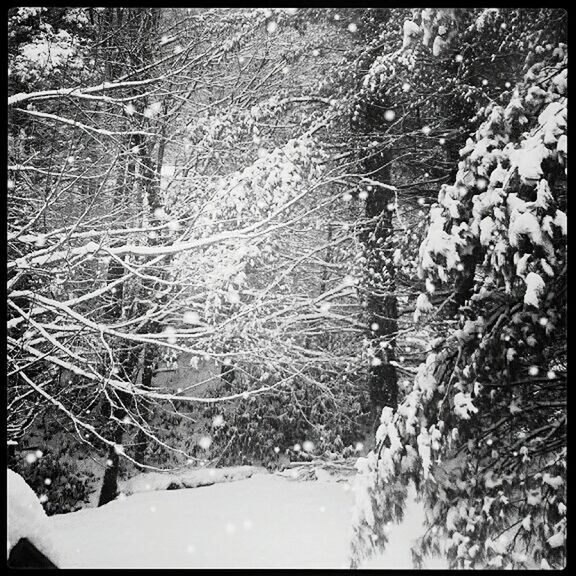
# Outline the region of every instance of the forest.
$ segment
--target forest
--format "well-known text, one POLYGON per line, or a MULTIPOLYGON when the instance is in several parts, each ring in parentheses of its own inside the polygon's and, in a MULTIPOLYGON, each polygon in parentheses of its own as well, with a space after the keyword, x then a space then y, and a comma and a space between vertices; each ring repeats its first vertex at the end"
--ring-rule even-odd
POLYGON ((413 566, 422 567, 427 557, 442 556, 450 568, 561 569, 566 562, 567 278, 567 11, 556 8, 233 8, 21 7, 8 9, 7 280, 7 467, 26 480, 49 517, 113 505, 135 478, 257 467, 271 474, 297 470, 301 482, 314 480, 313 469, 329 469, 353 476, 355 498, 348 566, 357 568, 385 547, 415 493, 425 513, 425 531, 412 545, 413 566))

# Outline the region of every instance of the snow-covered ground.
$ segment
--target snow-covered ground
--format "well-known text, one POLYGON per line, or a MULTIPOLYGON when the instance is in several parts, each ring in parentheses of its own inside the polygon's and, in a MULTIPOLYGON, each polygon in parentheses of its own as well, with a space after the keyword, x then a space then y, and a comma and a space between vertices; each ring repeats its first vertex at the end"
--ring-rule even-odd
MULTIPOLYGON (((299 481, 271 474, 256 473, 249 478, 190 489, 141 492, 112 502, 105 506, 51 517, 52 536, 59 551, 61 567, 104 568, 251 568, 347 568, 354 495, 348 482, 322 481, 299 481)), ((384 555, 369 562, 367 568, 411 568, 410 541, 422 532, 423 511, 413 500, 402 524, 392 528, 389 546, 384 555)), ((443 567, 443 562, 433 561, 426 567, 443 567)))

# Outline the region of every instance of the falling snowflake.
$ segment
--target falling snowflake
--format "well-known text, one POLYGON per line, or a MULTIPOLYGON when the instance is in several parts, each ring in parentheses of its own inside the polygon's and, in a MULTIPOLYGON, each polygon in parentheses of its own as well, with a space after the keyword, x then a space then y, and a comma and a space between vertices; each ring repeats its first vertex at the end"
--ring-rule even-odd
POLYGON ((422 129, 422 133, 425 135, 429 135, 431 131, 431 128, 428 126, 424 126, 422 129))
POLYGON ((314 448, 314 443, 311 441, 307 440, 303 442, 303 449, 307 452, 311 452, 314 448))
POLYGON ((51 478, 45 478, 44 483, 44 484, 48 486, 51 485, 52 481, 51 478))
POLYGON ((190 324, 198 324, 200 321, 200 317, 198 313, 199 312, 192 311, 188 311, 184 313, 183 318, 184 322, 190 324))
POLYGON ((230 290, 227 294, 227 300, 232 304, 238 304, 240 301, 240 297, 237 291, 233 290, 230 290))
POLYGON ((273 20, 272 20, 270 21, 269 21, 266 28, 268 33, 272 34, 273 33, 277 30, 277 22, 273 20))
POLYGON ((375 322, 373 323, 372 323, 370 327, 372 331, 377 332, 379 328, 379 324, 375 322))
POLYGON ((353 23, 351 23, 348 25, 348 29, 351 33, 355 33, 357 30, 358 29, 357 24, 353 23))
POLYGON ((170 344, 176 344, 177 341, 176 336, 176 332, 175 328, 171 326, 166 326, 163 332, 164 334, 167 338, 167 342, 170 344))
POLYGON ((224 417, 221 415, 217 415, 213 418, 212 425, 214 427, 220 427, 224 425, 224 417))
POLYGON ((163 207, 159 207, 155 209, 153 213, 155 218, 161 219, 165 219, 169 218, 163 207))
POLYGON ((155 102, 150 105, 144 109, 143 115, 148 118, 152 118, 160 113, 162 106, 163 105, 159 102, 155 102))
POLYGON ((478 190, 482 190, 486 189, 488 185, 488 181, 484 178, 478 178, 475 183, 478 190))
POLYGON ((170 220, 167 225, 169 229, 173 232, 179 230, 180 226, 180 224, 178 220, 174 219, 172 220, 170 220))
POLYGON ((232 523, 227 523, 225 527, 226 532, 230 534, 232 534, 236 532, 236 526, 232 523))
POLYGON ((386 110, 385 114, 384 112, 384 117, 386 121, 391 122, 395 119, 396 113, 392 110, 386 110))
POLYGON ((208 436, 204 436, 199 439, 198 444, 202 449, 207 450, 209 449, 212 442, 212 439, 208 436))

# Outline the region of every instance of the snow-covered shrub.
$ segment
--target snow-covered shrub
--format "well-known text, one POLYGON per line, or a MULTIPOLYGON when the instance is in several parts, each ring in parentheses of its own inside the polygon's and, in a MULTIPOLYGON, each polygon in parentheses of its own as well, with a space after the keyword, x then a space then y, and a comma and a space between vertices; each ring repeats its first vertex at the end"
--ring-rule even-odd
POLYGON ((46 514, 51 515, 75 511, 86 506, 92 489, 90 476, 81 472, 74 462, 64 456, 64 452, 60 450, 45 449, 44 451, 27 451, 18 454, 9 460, 9 464, 12 469, 20 474, 39 497, 46 514))
MULTIPOLYGON (((142 460, 150 465, 165 466, 195 466, 201 463, 212 463, 216 465, 261 465, 271 468, 279 467, 286 458, 294 460, 306 460, 329 451, 348 456, 354 452, 356 444, 364 440, 368 408, 368 400, 360 385, 361 381, 352 379, 348 382, 340 384, 329 392, 313 389, 306 381, 294 382, 288 387, 256 395, 245 394, 236 400, 180 410, 180 414, 158 414, 152 418, 161 418, 163 426, 158 426, 158 438, 177 451, 169 450, 154 442, 148 442, 142 460)), ((241 375, 253 367, 236 367, 237 375, 231 384, 214 386, 209 394, 214 397, 244 393, 247 387, 241 375)), ((277 375, 263 373, 261 383, 273 383, 277 375)))
POLYGON ((91 36, 91 26, 84 8, 61 8, 57 9, 35 8, 13 8, 9 14, 9 51, 10 81, 20 87, 51 88, 59 79, 79 78, 85 65, 86 46, 91 36))
POLYGON ((439 353, 430 353, 396 411, 383 412, 375 451, 360 463, 359 484, 371 497, 359 499, 355 559, 387 541, 382 527, 395 516, 386 510, 395 487, 412 480, 420 485, 427 510, 428 531, 414 549, 416 563, 426 554, 443 553, 454 568, 491 567, 505 568, 562 567, 565 561, 566 383, 565 317, 566 313, 566 206, 567 97, 565 87, 567 56, 562 24, 557 29, 545 11, 530 13, 528 30, 518 28, 519 11, 483 11, 467 30, 467 35, 486 47, 484 36, 489 28, 502 39, 490 49, 500 52, 524 35, 522 61, 509 63, 522 69, 521 81, 510 83, 488 102, 479 97, 475 131, 462 148, 454 182, 441 188, 431 212, 428 233, 420 247, 420 275, 430 287, 452 285, 462 304, 456 311, 457 327, 445 330, 448 337, 439 353))

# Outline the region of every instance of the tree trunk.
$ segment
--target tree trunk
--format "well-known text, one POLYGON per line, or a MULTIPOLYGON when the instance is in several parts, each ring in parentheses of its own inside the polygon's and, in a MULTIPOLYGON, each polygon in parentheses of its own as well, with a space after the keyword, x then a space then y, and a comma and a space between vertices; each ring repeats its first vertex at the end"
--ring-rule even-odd
MULTIPOLYGON (((397 331, 397 301, 395 293, 395 272, 387 244, 393 232, 393 210, 395 199, 393 189, 375 185, 367 186, 366 215, 369 222, 361 237, 366 260, 365 267, 365 286, 367 290, 365 303, 369 337, 374 353, 369 372, 368 386, 371 403, 371 411, 375 427, 377 427, 382 409, 386 406, 396 409, 398 399, 397 370, 390 362, 395 360, 395 339, 397 331)), ((391 185, 391 166, 392 154, 386 150, 374 153, 374 147, 364 151, 361 165, 363 173, 372 180, 387 185, 391 185)), ((378 130, 386 123, 383 114, 385 109, 368 104, 362 123, 362 131, 365 135, 378 130)))
MULTIPOLYGON (((126 142, 126 148, 132 150, 136 148, 137 164, 134 156, 129 156, 127 166, 119 172, 119 180, 122 184, 116 198, 117 208, 123 209, 133 204, 141 207, 143 199, 147 199, 149 214, 160 205, 158 196, 159 180, 156 168, 152 159, 153 141, 146 141, 141 135, 131 135, 126 142)), ((139 67, 152 61, 152 54, 159 15, 158 9, 150 8, 127 9, 123 8, 109 8, 109 18, 119 26, 124 17, 128 22, 125 33, 133 42, 125 44, 117 50, 122 53, 117 58, 123 73, 125 66, 139 67)), ((117 494, 117 480, 120 462, 119 454, 112 446, 108 453, 108 464, 105 471, 98 505, 100 506, 114 499, 117 494)), ((127 415, 134 400, 127 394, 117 393, 119 405, 110 406, 110 413, 115 418, 113 434, 115 443, 120 446, 123 442, 124 430, 121 422, 127 415)), ((135 379, 141 350, 129 349, 119 356, 124 378, 135 379)), ((148 346, 144 348, 143 371, 143 384, 149 386, 152 380, 155 350, 148 346)), ((120 285, 114 295, 109 315, 116 320, 122 318, 123 285, 120 285)), ((108 282, 112 281, 124 273, 124 267, 113 259, 110 264, 108 282)), ((146 438, 142 432, 136 438, 136 454, 143 457, 146 446, 146 438)), ((159 329, 157 322, 151 322, 140 329, 145 332, 153 332, 159 329)), ((112 67, 107 70, 111 80, 121 72, 112 67)), ((150 292, 154 291, 154 286, 150 286, 150 292)), ((146 126, 137 126, 139 130, 146 126)))
MULTIPOLYGON (((114 447, 110 447, 108 454, 108 458, 98 502, 98 507, 102 506, 114 500, 118 493, 117 482, 119 467, 119 455, 114 447)), ((117 444, 122 444, 123 430, 119 425, 115 432, 115 437, 114 439, 117 444)))

